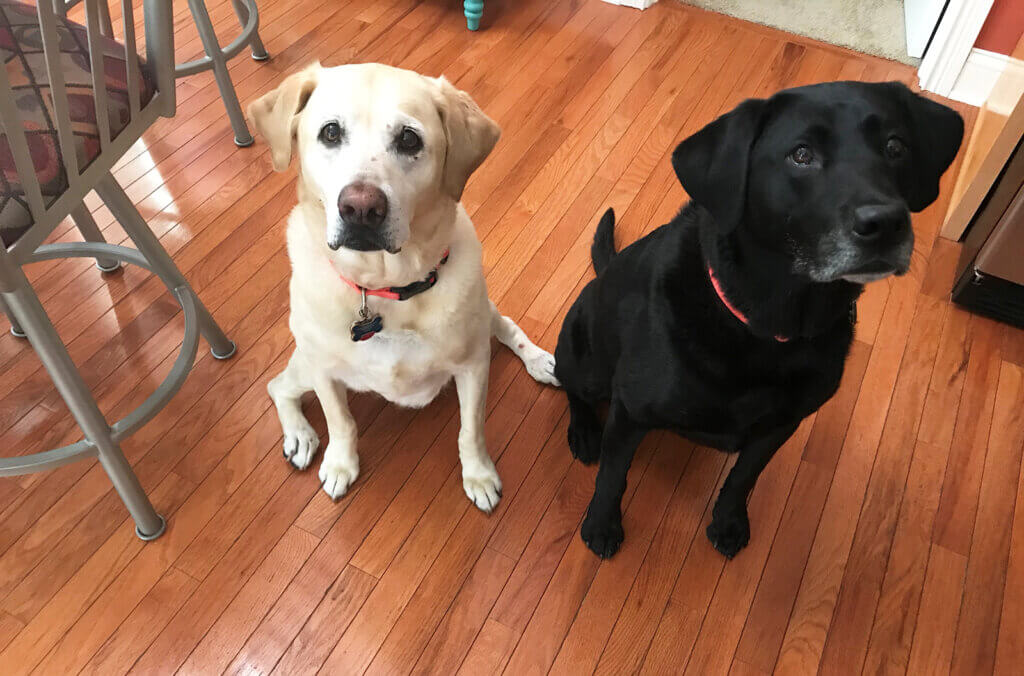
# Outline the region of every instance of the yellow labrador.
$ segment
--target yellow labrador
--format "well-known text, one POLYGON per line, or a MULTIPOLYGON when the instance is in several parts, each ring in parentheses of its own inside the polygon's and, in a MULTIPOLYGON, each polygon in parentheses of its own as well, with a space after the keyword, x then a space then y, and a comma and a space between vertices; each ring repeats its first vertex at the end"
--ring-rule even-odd
POLYGON ((495 146, 501 131, 468 96, 445 81, 378 64, 357 64, 326 68, 314 63, 250 105, 247 114, 270 147, 275 170, 286 170, 294 148, 299 158, 298 201, 288 220, 287 243, 292 266, 290 327, 297 345, 288 365, 268 386, 284 431, 284 455, 298 470, 308 467, 320 442, 301 410, 300 397, 314 391, 325 413, 329 436, 318 476, 331 499, 342 496, 358 475, 357 430, 346 401, 346 390, 376 392, 397 405, 425 407, 453 377, 459 397, 461 425, 458 441, 465 493, 482 510, 491 511, 501 496, 501 482, 486 449, 483 430, 492 334, 519 356, 534 379, 556 385, 553 356, 534 345, 511 319, 501 316, 487 295, 480 244, 472 223, 459 202, 467 180, 495 146))

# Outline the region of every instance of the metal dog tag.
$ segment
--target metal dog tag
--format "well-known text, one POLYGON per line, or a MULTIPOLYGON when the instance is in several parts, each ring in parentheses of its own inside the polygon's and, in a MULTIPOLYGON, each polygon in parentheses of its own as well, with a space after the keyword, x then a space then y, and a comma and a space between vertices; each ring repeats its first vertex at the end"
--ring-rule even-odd
POLYGON ((351 334, 353 342, 358 342, 370 339, 377 333, 383 329, 383 321, 381 316, 370 312, 367 304, 365 289, 361 289, 362 301, 359 313, 361 318, 354 322, 351 327, 351 334))

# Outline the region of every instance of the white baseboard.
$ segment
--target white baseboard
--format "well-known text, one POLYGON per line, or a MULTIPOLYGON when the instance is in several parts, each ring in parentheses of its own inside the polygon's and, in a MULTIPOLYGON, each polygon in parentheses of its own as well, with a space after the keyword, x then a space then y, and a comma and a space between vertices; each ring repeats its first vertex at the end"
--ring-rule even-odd
POLYGON ((975 106, 980 106, 987 103, 989 109, 999 114, 1007 115, 1011 112, 1024 88, 1024 61, 990 51, 974 48, 970 53, 949 94, 949 98, 975 106), (1012 85, 1000 87, 991 100, 996 83, 1005 72, 1012 85))
POLYGON ((630 7, 638 9, 645 9, 651 6, 657 2, 657 0, 603 0, 612 4, 630 7))
POLYGON ((948 97, 958 76, 961 72, 993 3, 993 0, 950 0, 934 33, 931 42, 926 50, 918 71, 920 88, 948 97))

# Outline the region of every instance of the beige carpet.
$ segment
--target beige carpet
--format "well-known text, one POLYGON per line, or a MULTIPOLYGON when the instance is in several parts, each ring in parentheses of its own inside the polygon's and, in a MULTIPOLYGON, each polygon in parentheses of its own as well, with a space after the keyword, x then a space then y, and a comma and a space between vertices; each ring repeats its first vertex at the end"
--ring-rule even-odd
POLYGON ((906 54, 903 0, 680 0, 685 3, 859 51, 914 65, 920 61, 906 54))

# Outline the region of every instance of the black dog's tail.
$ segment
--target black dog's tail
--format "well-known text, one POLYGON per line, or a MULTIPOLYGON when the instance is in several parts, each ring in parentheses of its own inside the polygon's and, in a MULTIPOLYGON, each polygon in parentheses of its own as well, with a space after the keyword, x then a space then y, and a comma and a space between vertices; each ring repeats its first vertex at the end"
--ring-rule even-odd
POLYGON ((596 274, 601 275, 617 252, 615 248, 614 235, 615 216, 613 208, 609 208, 602 217, 597 227, 591 249, 592 263, 596 274))

